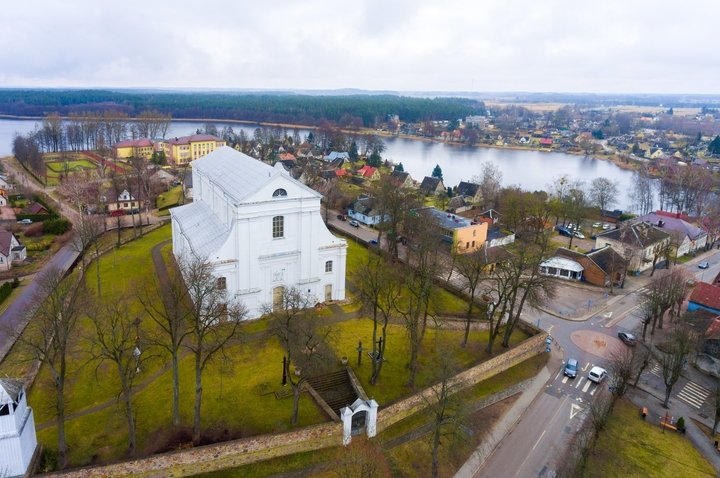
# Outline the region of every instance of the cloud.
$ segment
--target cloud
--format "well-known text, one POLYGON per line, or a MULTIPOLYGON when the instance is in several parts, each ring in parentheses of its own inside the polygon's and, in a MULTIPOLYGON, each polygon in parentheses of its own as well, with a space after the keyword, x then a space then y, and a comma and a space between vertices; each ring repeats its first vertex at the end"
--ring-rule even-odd
POLYGON ((714 24, 715 2, 691 0, 683 4, 637 1, 573 2, 556 0, 414 1, 400 0, 395 2, 310 0, 304 2, 264 1, 188 1, 160 2, 83 0, 60 2, 10 2, 3 7, 0 35, 0 84, 8 86, 59 86, 257 88, 347 88, 418 90, 645 92, 720 93, 714 24))

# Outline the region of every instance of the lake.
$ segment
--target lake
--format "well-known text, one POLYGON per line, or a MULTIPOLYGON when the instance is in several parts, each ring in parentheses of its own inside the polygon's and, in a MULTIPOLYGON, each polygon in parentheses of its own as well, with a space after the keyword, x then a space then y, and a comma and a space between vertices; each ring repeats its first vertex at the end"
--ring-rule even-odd
MULTIPOLYGON (((546 189, 553 179, 564 174, 574 179, 580 179, 589 184, 594 178, 605 177, 618 182, 621 193, 614 207, 628 210, 631 199, 624 191, 632 191, 632 172, 620 168, 608 161, 561 153, 462 146, 433 142, 392 137, 384 138, 386 147, 383 157, 402 164, 407 172, 419 182, 426 176, 430 176, 436 164, 442 168, 445 186, 454 186, 463 180, 468 181, 481 172, 481 165, 486 161, 494 162, 502 172, 504 185, 516 185, 528 190, 546 189)), ((10 155, 12 150, 12 139, 15 132, 23 134, 33 130, 38 122, 34 120, 0 120, 0 156, 10 155)), ((177 121, 171 124, 166 138, 193 134, 199 128, 204 128, 204 122, 177 121)), ((235 133, 242 129, 251 137, 257 125, 231 123, 235 133)), ((216 122, 219 130, 225 124, 216 122)), ((300 129, 303 138, 308 131, 300 129)), ((287 129, 288 133, 292 134, 293 129, 287 129)))

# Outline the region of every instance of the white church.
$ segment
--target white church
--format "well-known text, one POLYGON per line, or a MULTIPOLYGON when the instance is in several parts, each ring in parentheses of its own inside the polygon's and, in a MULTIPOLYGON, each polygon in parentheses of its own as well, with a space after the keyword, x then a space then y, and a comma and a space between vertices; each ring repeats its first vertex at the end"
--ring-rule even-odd
POLYGON ((346 241, 332 235, 323 222, 320 209, 320 194, 289 176, 280 163, 273 167, 228 147, 222 147, 192 163, 193 203, 171 209, 173 252, 176 258, 191 257, 212 262, 218 287, 227 289, 229 296, 241 301, 248 309, 248 318, 259 318, 264 305, 277 304, 286 288, 294 287, 313 296, 320 302, 345 299, 346 241))
POLYGON ((0 477, 12 477, 25 475, 34 457, 37 447, 37 441, 32 407, 28 407, 23 381, 18 379, 2 378, 0 382, 0 477))

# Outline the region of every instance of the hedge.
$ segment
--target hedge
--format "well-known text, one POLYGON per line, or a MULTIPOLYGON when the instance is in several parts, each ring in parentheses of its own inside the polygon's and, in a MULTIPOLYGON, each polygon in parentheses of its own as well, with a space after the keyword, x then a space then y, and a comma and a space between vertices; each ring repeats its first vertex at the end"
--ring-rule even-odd
POLYGON ((54 219, 50 219, 43 221, 43 232, 47 234, 60 235, 70 230, 72 226, 70 222, 65 219, 58 218, 54 219))

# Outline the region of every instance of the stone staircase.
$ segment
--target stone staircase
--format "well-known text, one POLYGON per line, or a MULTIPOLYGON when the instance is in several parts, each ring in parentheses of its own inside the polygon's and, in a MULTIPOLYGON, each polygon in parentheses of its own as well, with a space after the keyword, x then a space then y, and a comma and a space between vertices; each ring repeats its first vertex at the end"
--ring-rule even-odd
POLYGON ((358 397, 358 395, 354 388, 350 379, 348 373, 344 368, 340 370, 316 377, 308 378, 307 381, 331 409, 339 416, 341 408, 351 405, 358 397))

